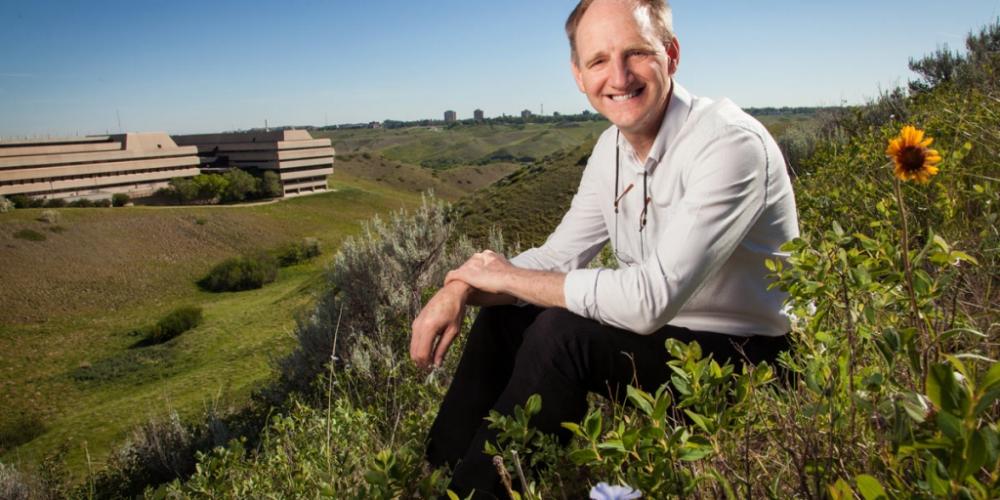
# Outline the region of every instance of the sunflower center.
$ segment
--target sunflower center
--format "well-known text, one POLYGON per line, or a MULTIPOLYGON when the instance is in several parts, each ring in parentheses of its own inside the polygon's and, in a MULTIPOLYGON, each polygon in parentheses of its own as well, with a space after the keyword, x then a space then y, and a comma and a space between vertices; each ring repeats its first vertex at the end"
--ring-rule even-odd
POLYGON ((898 156, 902 169, 908 172, 918 171, 923 167, 926 156, 926 149, 918 146, 906 146, 900 152, 898 156))

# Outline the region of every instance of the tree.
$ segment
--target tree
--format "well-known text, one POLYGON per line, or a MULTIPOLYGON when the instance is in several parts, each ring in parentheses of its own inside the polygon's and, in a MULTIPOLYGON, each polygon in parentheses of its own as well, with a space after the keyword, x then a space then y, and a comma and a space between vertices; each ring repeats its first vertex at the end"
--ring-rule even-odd
POLYGON ((256 194, 258 190, 259 181, 257 178, 243 170, 237 168, 233 168, 226 172, 223 177, 226 182, 226 187, 222 194, 223 200, 228 201, 242 201, 256 194))
POLYGON ((192 200, 198 197, 199 190, 198 186, 192 178, 174 178, 169 181, 169 185, 172 192, 180 203, 184 203, 192 200))
POLYGON ((283 190, 279 175, 275 172, 271 170, 267 170, 263 174, 260 184, 260 191, 259 193, 261 197, 271 198, 282 197, 283 195, 283 190))
POLYGON ((201 199, 213 200, 222 197, 228 186, 228 180, 222 176, 215 174, 202 174, 194 177, 194 182, 198 189, 198 193, 197 197, 201 199))

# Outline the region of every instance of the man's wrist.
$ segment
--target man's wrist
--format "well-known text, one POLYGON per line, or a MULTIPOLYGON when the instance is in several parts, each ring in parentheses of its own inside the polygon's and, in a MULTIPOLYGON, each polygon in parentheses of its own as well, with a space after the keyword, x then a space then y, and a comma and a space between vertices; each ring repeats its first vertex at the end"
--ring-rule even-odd
POLYGON ((463 302, 467 302, 474 290, 469 284, 459 280, 454 280, 444 285, 443 289, 458 295, 462 300, 463 302))

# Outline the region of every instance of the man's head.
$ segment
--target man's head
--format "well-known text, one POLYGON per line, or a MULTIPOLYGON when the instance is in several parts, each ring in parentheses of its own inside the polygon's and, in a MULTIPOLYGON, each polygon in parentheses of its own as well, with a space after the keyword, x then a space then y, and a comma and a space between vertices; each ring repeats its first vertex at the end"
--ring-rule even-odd
MULTIPOLYGON (((634 5, 645 10, 650 19, 659 38, 663 43, 665 47, 670 45, 674 39, 672 12, 671 8, 667 0, 634 0, 634 5)), ((565 28, 570 45, 572 60, 578 64, 576 41, 577 28, 581 18, 595 0, 581 0, 566 21, 565 28)))
POLYGON ((672 75, 676 70, 680 54, 679 45, 671 30, 671 17, 669 9, 663 0, 583 0, 572 13, 566 25, 573 53, 572 64, 573 73, 580 90, 585 93, 592 106, 617 126, 628 139, 648 139, 656 134, 667 106, 672 84, 672 75))

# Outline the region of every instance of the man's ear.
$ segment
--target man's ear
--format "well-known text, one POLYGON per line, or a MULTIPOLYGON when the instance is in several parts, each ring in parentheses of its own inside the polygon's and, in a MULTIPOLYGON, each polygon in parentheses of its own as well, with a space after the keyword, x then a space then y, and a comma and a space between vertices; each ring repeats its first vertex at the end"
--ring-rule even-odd
POLYGON ((582 73, 581 72, 576 61, 572 59, 571 64, 571 69, 578 88, 582 93, 586 93, 586 90, 583 81, 582 73))
POLYGON ((675 36, 670 44, 666 46, 667 54, 669 56, 670 60, 668 72, 671 77, 677 71, 680 60, 680 46, 677 37, 675 36))

